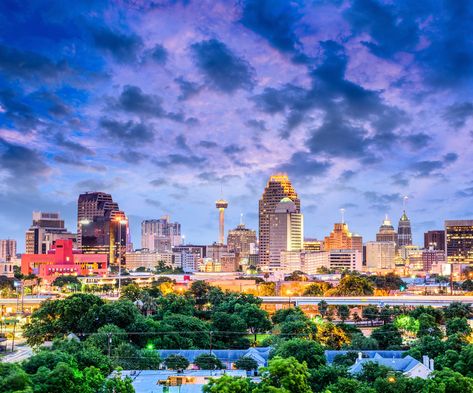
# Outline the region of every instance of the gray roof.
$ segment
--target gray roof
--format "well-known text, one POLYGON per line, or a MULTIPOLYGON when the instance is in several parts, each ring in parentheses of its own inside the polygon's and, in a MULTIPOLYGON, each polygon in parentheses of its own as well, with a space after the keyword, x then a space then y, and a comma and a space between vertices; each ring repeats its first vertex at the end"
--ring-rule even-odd
MULTIPOLYGON (((218 350, 220 349, 212 350, 212 354, 216 356, 222 363, 234 363, 242 357, 251 357, 260 365, 266 365, 269 357, 270 347, 255 347, 257 348, 241 349, 243 350, 234 349, 218 350)), ((180 355, 186 358, 191 363, 193 363, 196 357, 202 354, 207 354, 211 351, 202 349, 196 350, 185 350, 174 349, 170 350, 158 350, 160 356, 163 360, 172 355, 180 355)))
POLYGON ((404 373, 409 371, 416 366, 422 363, 410 356, 407 356, 403 358, 384 358, 380 356, 375 356, 374 358, 362 359, 357 361, 353 366, 348 369, 351 374, 356 374, 361 373, 363 369, 363 365, 369 362, 374 362, 378 364, 392 369, 396 371, 404 373))
POLYGON ((398 359, 403 358, 405 351, 393 350, 327 350, 325 352, 325 356, 329 364, 333 362, 334 358, 338 355, 342 355, 355 352, 356 353, 360 352, 363 354, 363 358, 372 359, 377 355, 380 357, 392 359, 393 358, 398 359))

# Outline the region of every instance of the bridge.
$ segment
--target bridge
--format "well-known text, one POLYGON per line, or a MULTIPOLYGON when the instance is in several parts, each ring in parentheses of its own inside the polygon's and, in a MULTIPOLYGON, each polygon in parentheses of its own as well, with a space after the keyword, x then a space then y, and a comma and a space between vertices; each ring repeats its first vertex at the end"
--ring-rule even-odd
POLYGON ((453 302, 459 302, 467 304, 473 304, 473 296, 426 296, 404 295, 398 296, 365 296, 343 297, 312 297, 308 296, 296 297, 281 296, 259 297, 263 300, 263 304, 289 304, 297 306, 316 305, 323 300, 329 305, 341 305, 356 306, 373 305, 382 307, 385 306, 406 306, 410 307, 423 306, 442 307, 447 306, 453 302))

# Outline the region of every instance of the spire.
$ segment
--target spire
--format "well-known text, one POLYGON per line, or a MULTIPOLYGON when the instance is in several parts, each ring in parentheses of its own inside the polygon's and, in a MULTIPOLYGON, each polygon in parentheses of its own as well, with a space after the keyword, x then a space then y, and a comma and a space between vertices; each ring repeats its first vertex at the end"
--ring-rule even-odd
POLYGON ((244 225, 243 218, 243 213, 240 213, 240 226, 243 226, 244 225))
POLYGON ((344 224, 345 222, 345 216, 344 218, 345 213, 345 209, 343 208, 340 209, 341 217, 341 223, 344 224))

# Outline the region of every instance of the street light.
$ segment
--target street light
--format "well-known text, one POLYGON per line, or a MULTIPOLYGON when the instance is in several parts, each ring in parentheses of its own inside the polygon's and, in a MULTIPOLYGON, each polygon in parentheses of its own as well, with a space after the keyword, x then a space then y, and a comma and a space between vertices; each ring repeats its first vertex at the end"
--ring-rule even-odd
POLYGON ((287 290, 286 293, 288 296, 288 306, 290 309, 291 305, 291 296, 292 292, 291 290, 287 290))

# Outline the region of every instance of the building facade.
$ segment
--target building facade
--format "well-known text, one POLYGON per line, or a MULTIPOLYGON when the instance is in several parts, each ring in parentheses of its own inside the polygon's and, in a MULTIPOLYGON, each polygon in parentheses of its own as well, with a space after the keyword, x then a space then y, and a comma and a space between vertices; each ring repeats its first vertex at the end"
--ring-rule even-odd
POLYGON ((169 216, 165 216, 159 219, 144 220, 141 225, 141 246, 143 249, 147 249, 151 251, 162 252, 168 252, 172 251, 172 248, 182 244, 181 227, 180 223, 176 222, 171 222, 169 216))
POLYGON ((78 245, 83 252, 87 254, 107 254, 109 265, 114 266, 125 265, 125 258, 129 237, 129 231, 128 220, 124 212, 119 210, 118 204, 114 202, 111 195, 101 192, 87 192, 79 196, 78 201, 78 245))
POLYGON ((376 241, 379 242, 394 242, 397 246, 398 240, 398 235, 394 228, 388 216, 386 215, 384 220, 382 224, 379 229, 378 233, 376 235, 376 241))
POLYGON ((64 221, 57 212, 45 212, 35 211, 32 215, 32 226, 26 231, 25 238, 25 251, 29 254, 46 254, 53 246, 56 241, 60 239, 68 239, 75 243, 76 241, 76 235, 69 232, 65 227, 64 221))
POLYGON ((362 267, 362 254, 359 250, 351 249, 332 249, 329 253, 329 268, 338 271, 344 270, 357 271, 361 271, 362 267))
POLYGON ((63 275, 83 276, 92 275, 104 275, 107 271, 107 256, 95 254, 83 254, 79 251, 74 249, 72 240, 58 239, 47 254, 23 254, 21 260, 21 272, 26 275, 35 274, 46 282, 51 283, 57 277, 63 275))
POLYGON ((270 215, 269 260, 269 271, 277 271, 281 269, 281 251, 299 251, 303 249, 303 215, 299 212, 295 203, 290 198, 285 197, 278 204, 275 209, 270 215))
POLYGON ((287 175, 283 174, 277 174, 270 177, 265 189, 259 202, 259 264, 262 270, 268 270, 270 261, 270 215, 275 212, 276 207, 281 200, 286 197, 293 201, 296 207, 296 213, 301 213, 300 200, 287 175))
POLYGON ((398 243, 397 243, 399 247, 412 245, 412 236, 411 223, 408 217, 407 216, 405 211, 403 211, 403 213, 399 221, 398 228, 398 243))
POLYGON ((244 224, 239 224, 235 229, 228 231, 227 241, 228 251, 233 252, 240 258, 247 258, 253 253, 257 243, 256 231, 246 228, 244 224))
POLYGON ((370 271, 389 271, 395 269, 396 245, 395 241, 378 241, 374 242, 366 242, 366 269, 370 271))
POLYGON ((329 268, 329 252, 321 251, 310 251, 305 250, 301 251, 281 251, 281 268, 282 273, 289 274, 295 271, 300 271, 306 274, 312 275, 318 273, 320 268, 324 267, 329 268))
POLYGON ((329 236, 325 237, 324 243, 324 247, 325 251, 345 249, 345 250, 358 250, 361 256, 363 253, 363 244, 362 237, 356 234, 352 234, 349 230, 347 223, 335 223, 332 231, 329 236))
POLYGON ((446 250, 447 260, 448 263, 457 264, 473 264, 473 220, 446 220, 445 223, 446 250))
POLYGON ((430 230, 432 231, 425 232, 424 235, 424 248, 427 249, 441 250, 445 251, 445 231, 443 230, 430 230))
POLYGON ((16 257, 17 249, 17 244, 16 240, 8 239, 4 239, 0 240, 0 261, 7 261, 15 258, 16 257))

